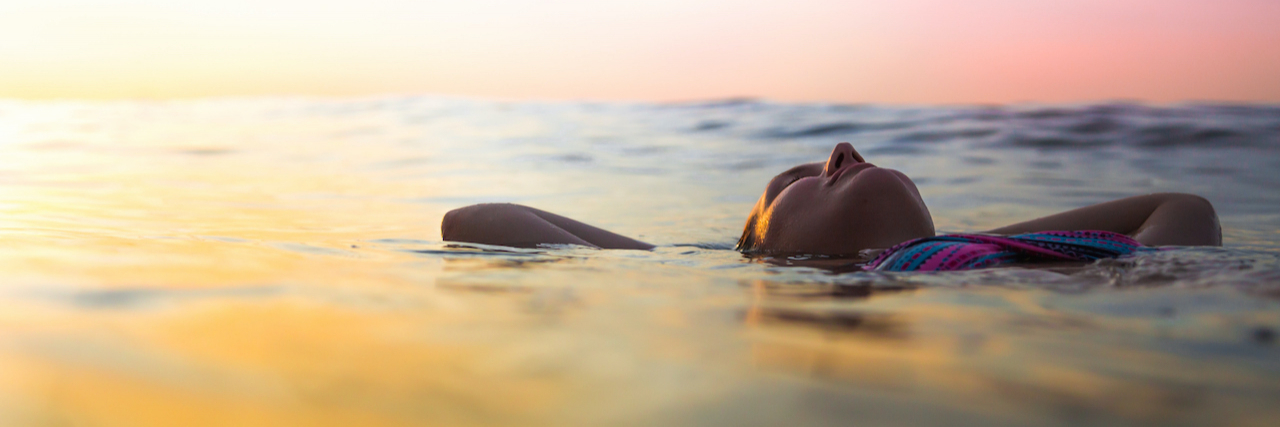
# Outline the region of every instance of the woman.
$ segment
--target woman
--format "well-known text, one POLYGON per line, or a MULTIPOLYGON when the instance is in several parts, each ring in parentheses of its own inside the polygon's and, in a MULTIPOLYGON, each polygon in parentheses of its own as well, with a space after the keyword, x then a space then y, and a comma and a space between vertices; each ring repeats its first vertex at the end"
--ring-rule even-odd
MULTIPOLYGON (((982 234, 936 236, 931 216, 913 182, 901 172, 868 164, 849 142, 837 144, 826 161, 799 165, 773 178, 750 214, 737 248, 742 252, 773 255, 808 254, 849 257, 867 254, 867 250, 890 248, 869 264, 883 269, 897 259, 900 269, 960 269, 1039 260, 1087 260, 1133 252, 1138 246, 1172 246, 1221 245, 1220 227, 1213 206, 1202 197, 1179 193, 1160 193, 1115 200, 990 230, 982 234)), ((480 204, 449 211, 441 222, 444 240, 531 248, 539 244, 571 244, 610 249, 652 249, 652 245, 541 210, 513 204, 480 204)))

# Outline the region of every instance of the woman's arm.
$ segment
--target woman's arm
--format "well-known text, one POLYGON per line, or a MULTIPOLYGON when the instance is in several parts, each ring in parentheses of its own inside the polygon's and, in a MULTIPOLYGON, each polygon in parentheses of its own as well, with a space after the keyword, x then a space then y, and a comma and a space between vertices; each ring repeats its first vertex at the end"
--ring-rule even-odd
POLYGON ((1015 234, 1055 230, 1104 230, 1128 235, 1148 246, 1178 245, 1185 246, 1221 246, 1221 230, 1214 208, 1206 199, 1195 195, 1179 193, 1158 193, 1148 195, 1131 197, 1093 205, 995 229, 988 232, 996 234, 1015 234))
POLYGON ((441 227, 443 240, 520 247, 535 247, 540 244, 574 244, 609 249, 653 249, 653 245, 623 236, 565 217, 525 206, 513 204, 479 204, 456 209, 445 214, 441 227))

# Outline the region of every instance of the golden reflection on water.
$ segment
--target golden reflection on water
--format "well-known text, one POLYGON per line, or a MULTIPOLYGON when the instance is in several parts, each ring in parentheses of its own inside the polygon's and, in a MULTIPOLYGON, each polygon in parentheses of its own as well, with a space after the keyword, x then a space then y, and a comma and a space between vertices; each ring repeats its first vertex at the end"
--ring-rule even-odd
POLYGON ((504 420, 514 416, 539 415, 539 410, 562 398, 559 383, 552 378, 513 375, 483 366, 494 348, 462 339, 439 346, 414 340, 414 330, 456 326, 462 316, 436 312, 429 314, 349 311, 299 302, 265 303, 221 302, 138 319, 98 318, 110 332, 107 338, 95 333, 32 333, 32 341, 19 340, 28 351, 6 358, 8 395, 28 401, 26 419, 39 424, 220 425, 411 425, 422 420, 455 425, 504 420))
MULTIPOLYGON (((1151 335, 1151 322, 1141 319, 1099 321, 1049 307, 1056 296, 1039 292, 981 291, 973 288, 958 295, 950 291, 895 288, 833 293, 829 286, 779 285, 758 281, 751 284, 752 301, 743 319, 751 342, 750 362, 758 369, 828 381, 835 380, 860 389, 935 399, 944 406, 1018 423, 1031 423, 1039 413, 1070 413, 1082 420, 1108 413, 1127 423, 1181 423, 1196 419, 1226 425, 1267 425, 1266 419, 1278 412, 1247 413, 1256 401, 1246 395, 1208 392, 1203 385, 1216 383, 1261 390, 1277 390, 1275 384, 1231 363, 1202 361, 1189 364, 1187 359, 1141 347, 1115 346, 1097 335, 1151 335), (1246 413, 1206 418, 1196 410, 1207 407, 1234 407, 1246 413), (955 304, 956 300, 986 300, 978 306, 955 304), (1005 307, 993 316, 991 303, 1005 307), (1065 334, 1069 343, 1055 342, 1065 334), (850 295, 859 302, 847 305, 850 295)), ((1269 313, 1252 316, 1252 321, 1265 325, 1280 320, 1280 315, 1269 313)), ((1224 323, 1213 315, 1194 320, 1205 323, 1224 323)))
MULTIPOLYGON (((1276 310, 1193 313, 1170 321, 1087 312, 1126 297, 1121 293, 1075 296, 1019 289, 792 283, 768 278, 788 274, 746 261, 732 251, 664 247, 652 253, 563 250, 501 253, 439 244, 438 220, 446 208, 463 202, 419 202, 502 188, 516 194, 535 193, 564 177, 451 176, 429 148, 368 144, 369 124, 320 120, 259 128, 238 120, 184 119, 178 114, 149 127, 67 133, 59 127, 0 130, 0 269, 0 425, 554 425, 843 424, 855 419, 957 425, 1042 424, 1064 419, 1109 422, 1221 421, 1224 425, 1258 425, 1277 410, 1263 404, 1279 392, 1270 377, 1230 359, 1160 350, 1162 336, 1213 346, 1241 324, 1280 324, 1276 310), (406 162, 425 167, 397 169, 406 162)), ((1253 300, 1221 288, 1198 295, 1252 308, 1253 300)), ((628 192, 622 187, 588 195, 601 206, 628 192)), ((629 206, 583 207, 570 203, 565 209, 633 210, 629 206)), ((54 112, 53 123, 76 115, 54 112)))
MULTIPOLYGON (((321 262, 340 269, 344 261, 360 259, 359 242, 386 235, 424 234, 433 228, 426 218, 439 215, 428 208, 410 208, 381 200, 420 194, 421 185, 411 191, 394 183, 370 183, 357 176, 328 174, 312 169, 262 165, 247 161, 226 161, 213 165, 175 163, 167 155, 158 155, 128 166, 113 165, 115 159, 103 155, 102 164, 130 169, 129 173, 96 173, 91 169, 78 174, 0 187, 4 208, 0 229, 9 244, 0 249, 0 269, 38 276, 46 272, 61 281, 71 277, 105 286, 134 285, 194 286, 275 281, 283 274, 298 281, 322 278, 329 274, 308 266, 307 251, 336 255, 321 262)), ((59 156, 25 158, 5 166, 21 166, 15 175, 36 175, 48 166, 39 162, 59 156)))

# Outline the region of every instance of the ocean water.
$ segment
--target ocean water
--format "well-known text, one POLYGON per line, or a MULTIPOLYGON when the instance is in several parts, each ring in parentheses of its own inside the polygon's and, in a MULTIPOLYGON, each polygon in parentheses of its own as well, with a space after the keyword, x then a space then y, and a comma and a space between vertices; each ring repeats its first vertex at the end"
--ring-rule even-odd
POLYGON ((1270 426, 1280 417, 1280 116, 1280 106, 1217 104, 1144 105, 1131 103, 932 107, 779 103, 751 100, 664 104, 512 102, 434 97, 384 97, 356 99, 253 98, 154 102, 0 102, 0 424, 17 426, 268 425, 939 425, 952 426, 1161 425, 1270 426), (844 273, 755 261, 732 250, 747 214, 769 177, 797 163, 822 160, 838 141, 851 141, 870 162, 901 170, 914 179, 942 232, 976 231, 1117 197, 1161 191, 1200 193, 1216 205, 1223 225, 1225 247, 1179 249, 1097 262, 1070 273, 1018 268, 927 274, 844 273), (519 249, 440 242, 439 220, 450 208, 498 200, 538 207, 658 244, 654 251, 603 251, 572 247, 519 249))

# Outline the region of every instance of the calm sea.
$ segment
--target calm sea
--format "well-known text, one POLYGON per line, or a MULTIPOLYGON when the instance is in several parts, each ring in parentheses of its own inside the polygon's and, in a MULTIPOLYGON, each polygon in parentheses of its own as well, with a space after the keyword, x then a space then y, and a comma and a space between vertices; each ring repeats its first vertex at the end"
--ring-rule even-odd
POLYGON ((1263 426, 1280 419, 1280 147, 1280 106, 1215 104, 1147 105, 1129 103, 930 107, 777 103, 746 100, 667 104, 509 102, 431 97, 383 97, 360 99, 261 98, 109 103, 0 101, 0 424, 17 426, 384 425, 937 425, 941 426, 1170 425, 1263 426), (1212 200, 1222 219, 1225 247, 1179 249, 1095 263, 1071 274, 1017 268, 941 274, 840 273, 752 261, 731 250, 748 212, 770 177, 794 164, 822 160, 838 141, 851 141, 870 162, 904 171, 916 181, 942 232, 975 231, 1118 197, 1161 191, 1191 192, 1212 200), (496 201, 524 203, 658 244, 654 251, 601 251, 568 247, 531 250, 444 244, 438 226, 444 211, 469 204, 496 201))

